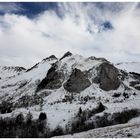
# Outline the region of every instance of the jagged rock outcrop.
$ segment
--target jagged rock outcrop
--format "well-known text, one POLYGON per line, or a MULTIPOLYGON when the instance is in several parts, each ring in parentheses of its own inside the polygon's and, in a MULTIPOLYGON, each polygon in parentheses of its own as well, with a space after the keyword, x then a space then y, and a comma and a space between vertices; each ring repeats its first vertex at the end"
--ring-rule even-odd
POLYGON ((64 59, 64 58, 72 55, 72 53, 68 51, 69 52, 65 53, 63 57, 61 58, 60 59, 60 60, 64 59))
POLYGON ((89 80, 85 74, 80 70, 75 68, 72 72, 72 75, 71 73, 70 77, 64 85, 64 87, 67 91, 72 92, 77 92, 78 93, 82 91, 91 85, 90 81, 89 80))
POLYGON ((33 69, 38 67, 39 63, 36 63, 35 65, 25 71, 27 72, 31 71, 33 69))
POLYGON ((96 78, 92 80, 94 81, 92 82, 98 83, 100 84, 100 88, 106 91, 113 90, 117 89, 118 88, 120 84, 120 79, 119 81, 118 74, 119 74, 117 68, 115 68, 112 64, 108 63, 102 63, 97 69, 97 73, 98 73, 96 78))
POLYGON ((52 66, 48 71, 47 76, 43 79, 39 85, 38 84, 37 91, 38 91, 42 89, 57 89, 61 87, 64 80, 65 75, 64 74, 62 71, 57 70, 57 66, 58 65, 54 64, 52 66))
POLYGON ((26 70, 24 67, 14 66, 16 67, 12 66, 3 66, 2 69, 5 70, 12 70, 16 72, 20 72, 26 70))
POLYGON ((53 60, 57 60, 57 57, 54 55, 52 55, 44 59, 43 60, 43 61, 50 60, 55 59, 53 60))

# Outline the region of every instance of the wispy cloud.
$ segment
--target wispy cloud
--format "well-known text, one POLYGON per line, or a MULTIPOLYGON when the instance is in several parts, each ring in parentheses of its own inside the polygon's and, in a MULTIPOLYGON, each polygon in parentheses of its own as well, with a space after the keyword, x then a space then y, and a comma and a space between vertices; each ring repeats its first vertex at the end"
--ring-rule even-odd
POLYGON ((0 63, 3 65, 19 65, 30 66, 51 54, 54 54, 59 57, 68 50, 74 53, 78 53, 86 56, 93 55, 99 57, 104 57, 108 59, 113 62, 126 61, 138 61, 140 58, 140 42, 139 38, 140 34, 139 30, 140 24, 140 11, 137 7, 138 3, 85 3, 59 3, 58 5, 57 14, 55 10, 50 9, 40 13, 35 18, 31 19, 25 16, 8 13, 0 17, 0 63), (104 22, 108 22, 113 29, 109 30, 102 30, 102 26, 104 22), (136 56, 131 54, 138 54, 136 56))
POLYGON ((23 10, 21 6, 19 5, 21 4, 17 4, 12 2, 13 3, 10 3, 6 2, 8 3, 2 2, 4 3, 0 3, 0 12, 1 14, 4 13, 2 14, 7 13, 17 12, 23 10))

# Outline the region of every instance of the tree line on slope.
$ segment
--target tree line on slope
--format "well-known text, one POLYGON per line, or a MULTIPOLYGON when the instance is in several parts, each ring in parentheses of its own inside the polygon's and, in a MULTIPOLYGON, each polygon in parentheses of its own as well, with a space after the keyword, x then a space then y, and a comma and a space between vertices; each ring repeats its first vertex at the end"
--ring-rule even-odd
POLYGON ((73 134, 73 133, 85 131, 91 129, 108 126, 128 122, 131 118, 136 117, 139 115, 140 111, 136 109, 127 109, 120 112, 116 112, 112 114, 110 113, 105 112, 106 107, 100 102, 97 107, 92 109, 93 110, 84 110, 80 107, 74 118, 69 122, 68 123, 65 128, 59 126, 55 128, 57 129, 51 130, 49 127, 47 123, 47 117, 46 113, 41 112, 38 118, 39 119, 34 120, 32 114, 29 112, 26 116, 26 117, 21 113, 16 116, 17 117, 9 118, 0 118, 0 137, 3 138, 17 138, 15 137, 22 138, 47 138, 60 135, 69 134, 73 134), (102 113, 102 115, 98 115, 98 113, 102 113))
POLYGON ((48 126, 46 125, 47 123, 47 117, 46 113, 40 113, 39 118, 36 120, 31 119, 33 118, 32 114, 29 112, 26 116, 26 117, 21 113, 16 116, 17 117, 12 118, 6 117, 8 118, 0 118, 0 137, 3 138, 36 138, 51 137, 57 135, 62 134, 62 132, 61 128, 57 128, 51 132, 48 126))

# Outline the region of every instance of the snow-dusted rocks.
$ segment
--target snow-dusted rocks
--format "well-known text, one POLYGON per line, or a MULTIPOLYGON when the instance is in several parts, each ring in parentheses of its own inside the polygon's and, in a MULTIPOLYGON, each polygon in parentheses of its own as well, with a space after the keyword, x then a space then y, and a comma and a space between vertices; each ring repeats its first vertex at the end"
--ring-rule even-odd
POLYGON ((73 55, 72 53, 68 52, 64 55, 64 56, 55 63, 52 66, 49 70, 46 76, 37 87, 37 91, 45 89, 57 89, 61 87, 62 87, 69 92, 72 92, 79 93, 87 88, 91 85, 91 82, 94 82, 99 84, 101 89, 108 91, 110 90, 114 90, 118 88, 120 84, 120 82, 118 78, 118 72, 117 68, 116 68, 105 59, 101 58, 91 57, 85 59, 85 58, 79 55, 73 55), (92 78, 93 80, 91 81, 90 79, 92 78))
POLYGON ((0 66, 0 79, 3 79, 17 75, 22 73, 25 72, 26 69, 22 67, 14 66, 16 67, 12 66, 0 66))

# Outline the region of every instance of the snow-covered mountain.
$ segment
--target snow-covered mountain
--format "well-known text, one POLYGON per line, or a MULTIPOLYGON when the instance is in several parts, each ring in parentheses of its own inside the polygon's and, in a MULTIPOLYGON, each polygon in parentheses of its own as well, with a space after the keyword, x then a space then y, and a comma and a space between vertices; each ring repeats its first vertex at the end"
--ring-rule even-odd
POLYGON ((68 52, 61 58, 57 58, 53 55, 44 59, 29 69, 25 70, 24 68, 18 69, 13 68, 4 70, 6 69, 1 68, 0 91, 0 116, 4 118, 7 117, 15 116, 21 112, 26 116, 29 111, 33 114, 33 118, 37 119, 41 111, 47 113, 47 126, 52 130, 61 127, 65 133, 77 132, 100 127, 122 123, 125 123, 130 120, 130 119, 139 115, 140 97, 140 75, 136 73, 129 73, 117 68, 119 65, 114 65, 110 62, 103 58, 97 58, 93 56, 86 58, 80 55, 74 54, 68 52), (77 114, 81 108, 82 115, 86 114, 86 116, 82 122, 78 122, 77 114), (73 126, 73 122, 75 124, 79 123, 84 128, 79 130, 78 126, 73 126), (100 124, 101 120, 105 120, 107 123, 100 124), (126 115, 127 117, 122 117, 122 115, 126 115), (4 79, 3 75, 6 75, 4 79))

